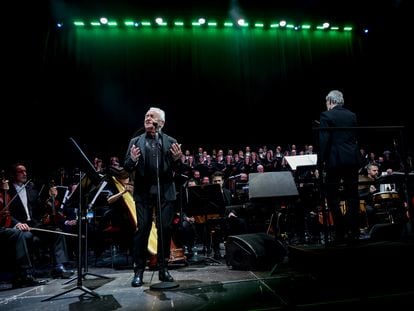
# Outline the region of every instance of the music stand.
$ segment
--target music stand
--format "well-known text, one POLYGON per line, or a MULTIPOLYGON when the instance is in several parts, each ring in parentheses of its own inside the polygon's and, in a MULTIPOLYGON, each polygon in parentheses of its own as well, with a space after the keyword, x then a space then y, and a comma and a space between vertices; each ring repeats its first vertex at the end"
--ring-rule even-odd
MULTIPOLYGON (((81 170, 79 173, 79 182, 76 190, 72 193, 71 198, 79 199, 79 206, 77 210, 78 228, 78 259, 77 276, 64 283, 64 285, 76 279, 77 281, 77 285, 63 292, 42 300, 43 301, 48 301, 78 289, 84 292, 84 294, 89 294, 97 298, 101 298, 101 296, 92 290, 83 285, 83 280, 86 275, 92 275, 94 276, 108 279, 108 277, 87 272, 87 263, 88 249, 85 250, 85 273, 82 273, 82 229, 83 219, 87 215, 82 211, 83 207, 83 191, 85 187, 86 176, 88 176, 94 186, 101 185, 100 190, 103 190, 102 183, 102 177, 97 173, 92 164, 88 159, 85 154, 73 138, 69 138, 83 161, 81 161, 83 167, 85 168, 86 174, 83 174, 81 170)), ((87 223, 85 229, 85 240, 87 240, 87 223)))
POLYGON ((285 156, 285 159, 291 168, 292 170, 296 170, 299 166, 315 166, 316 168, 317 162, 317 154, 310 154, 306 155, 288 156, 285 156))
MULTIPOLYGON (((206 226, 209 221, 208 214, 217 214, 221 215, 224 214, 225 208, 225 204, 221 188, 219 184, 207 184, 205 185, 200 185, 189 187, 187 187, 187 194, 188 204, 186 213, 187 213, 193 216, 204 216, 206 226)), ((210 257, 206 256, 197 261, 193 256, 192 260, 196 262, 206 260, 210 260, 216 263, 221 264, 221 262, 210 257)))
MULTIPOLYGON (((109 279, 109 277, 88 272, 88 224, 86 221, 85 226, 85 231, 84 235, 85 239, 84 249, 84 264, 82 277, 85 279, 86 275, 91 275, 100 278, 109 279)), ((92 210, 95 203, 98 197, 106 186, 108 182, 106 180, 102 180, 97 191, 92 200, 88 205, 88 208, 85 213, 82 214, 84 220, 87 220, 87 216, 89 211, 92 210)), ((78 278, 76 277, 75 277, 71 279, 63 283, 63 284, 67 284, 71 282, 76 279, 78 278)), ((80 207, 79 210, 81 209, 80 207)))

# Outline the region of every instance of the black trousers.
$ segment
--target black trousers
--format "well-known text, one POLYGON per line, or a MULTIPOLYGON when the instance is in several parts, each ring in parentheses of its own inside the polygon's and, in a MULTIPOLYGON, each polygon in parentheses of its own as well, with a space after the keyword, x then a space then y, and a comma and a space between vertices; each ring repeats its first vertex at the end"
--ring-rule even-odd
POLYGON ((162 198, 161 199, 161 208, 162 230, 159 222, 160 218, 158 214, 157 199, 157 195, 151 195, 145 199, 135 198, 137 214, 137 230, 134 234, 133 243, 134 252, 133 250, 134 268, 136 270, 143 270, 145 269, 148 252, 148 242, 151 230, 153 219, 153 215, 155 215, 155 221, 157 229, 157 258, 159 265, 163 259, 165 263, 167 261, 170 255, 170 247, 172 232, 172 226, 174 215, 174 201, 168 201, 162 198), (164 258, 162 258, 162 245, 164 248, 164 258), (163 235, 160 234, 161 230, 163 235))
POLYGON ((326 170, 326 175, 325 184, 327 204, 333 216, 336 238, 341 239, 347 234, 355 238, 359 237, 359 204, 358 181, 358 168, 331 168, 326 170), (340 201, 346 201, 347 205, 347 210, 344 214, 340 206, 340 201))
POLYGON ((32 231, 30 232, 23 232, 27 244, 32 251, 34 247, 48 248, 52 252, 53 260, 53 264, 57 265, 58 264, 62 264, 69 261, 66 239, 63 235, 52 233, 37 231, 32 231))
POLYGON ((15 272, 24 272, 24 271, 32 268, 32 264, 30 258, 27 246, 25 237, 23 232, 17 229, 0 227, 0 238, 1 244, 5 246, 3 249, 6 250, 6 256, 2 256, 2 260, 6 259, 10 261, 7 266, 10 266, 10 263, 14 263, 14 268, 15 272))

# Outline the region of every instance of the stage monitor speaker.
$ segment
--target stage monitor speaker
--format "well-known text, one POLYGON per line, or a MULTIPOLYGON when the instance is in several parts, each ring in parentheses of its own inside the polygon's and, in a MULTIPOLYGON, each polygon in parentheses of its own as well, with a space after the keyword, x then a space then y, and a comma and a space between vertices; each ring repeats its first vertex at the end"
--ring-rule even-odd
POLYGON ((250 173, 249 176, 249 199, 260 199, 288 197, 294 197, 298 196, 298 192, 292 173, 289 171, 282 171, 280 172, 250 173))
POLYGON ((250 233, 252 234, 233 235, 227 237, 226 244, 226 259, 227 265, 232 267, 235 270, 256 270, 261 271, 270 270, 275 264, 283 261, 287 253, 286 249, 281 242, 277 240, 273 237, 265 233, 250 233))
POLYGON ((369 233, 370 239, 372 241, 395 241, 401 239, 403 235, 403 224, 397 223, 384 223, 382 224, 377 224, 373 225, 369 233))

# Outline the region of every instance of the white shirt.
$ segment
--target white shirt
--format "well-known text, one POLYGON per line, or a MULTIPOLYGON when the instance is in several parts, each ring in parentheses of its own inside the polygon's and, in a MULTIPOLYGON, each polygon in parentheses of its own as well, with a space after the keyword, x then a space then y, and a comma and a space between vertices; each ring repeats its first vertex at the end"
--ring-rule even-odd
POLYGON ((26 187, 24 186, 20 186, 16 184, 14 184, 14 186, 23 204, 24 208, 26 212, 27 217, 27 221, 29 221, 31 220, 29 211, 28 206, 27 196, 26 187))

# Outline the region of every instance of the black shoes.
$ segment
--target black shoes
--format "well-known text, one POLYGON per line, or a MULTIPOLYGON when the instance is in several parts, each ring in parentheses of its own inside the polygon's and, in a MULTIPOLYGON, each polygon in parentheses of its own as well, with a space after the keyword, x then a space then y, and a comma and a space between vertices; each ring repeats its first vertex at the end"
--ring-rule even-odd
MULTIPOLYGON (((131 285, 133 287, 139 287, 143 285, 143 275, 144 271, 142 270, 136 270, 134 273, 133 280, 132 278, 131 285)), ((161 269, 159 272, 159 280, 163 282, 174 282, 174 280, 172 276, 169 273, 167 269, 161 269)))
POLYGON ((132 280, 131 285, 133 287, 139 287, 143 285, 143 275, 144 271, 142 270, 138 270, 134 272, 134 276, 132 280))
POLYGON ((27 274, 27 275, 21 277, 13 281, 13 288, 17 288, 34 286, 38 286, 47 284, 47 281, 45 280, 36 280, 31 274, 27 274))
POLYGON ((74 271, 73 270, 69 270, 64 267, 63 264, 58 264, 51 272, 52 279, 53 278, 60 278, 65 279, 69 278, 74 275, 74 271))
POLYGON ((172 277, 167 269, 162 269, 160 270, 159 271, 159 280, 163 282, 174 282, 174 281, 173 277, 172 277))

